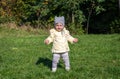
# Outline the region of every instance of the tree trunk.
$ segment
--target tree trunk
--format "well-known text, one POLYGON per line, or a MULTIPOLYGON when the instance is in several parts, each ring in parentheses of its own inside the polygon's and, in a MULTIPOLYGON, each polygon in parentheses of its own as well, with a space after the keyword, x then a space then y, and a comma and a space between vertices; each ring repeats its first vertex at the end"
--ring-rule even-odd
POLYGON ((38 16, 38 24, 37 28, 41 27, 40 26, 40 16, 38 16))
POLYGON ((119 17, 120 15, 120 0, 119 1, 119 17))
POLYGON ((92 12, 92 8, 89 12, 88 18, 87 21, 86 33, 88 34, 89 28, 89 23, 92 12))
POLYGON ((72 23, 74 23, 74 13, 72 11, 72 23))

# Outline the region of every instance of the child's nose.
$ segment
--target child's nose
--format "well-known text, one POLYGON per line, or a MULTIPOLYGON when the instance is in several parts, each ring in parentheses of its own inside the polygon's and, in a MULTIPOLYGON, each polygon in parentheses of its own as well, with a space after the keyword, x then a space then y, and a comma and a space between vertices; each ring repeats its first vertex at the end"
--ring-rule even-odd
POLYGON ((59 24, 58 28, 62 27, 60 26, 59 24))

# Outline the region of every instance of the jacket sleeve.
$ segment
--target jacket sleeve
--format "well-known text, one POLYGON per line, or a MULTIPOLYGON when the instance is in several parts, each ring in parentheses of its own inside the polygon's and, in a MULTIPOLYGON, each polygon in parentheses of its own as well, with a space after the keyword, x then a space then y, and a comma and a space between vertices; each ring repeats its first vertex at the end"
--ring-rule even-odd
POLYGON ((68 30, 66 31, 67 33, 66 37, 67 35, 67 40, 71 43, 73 43, 74 39, 75 38, 71 36, 68 30))
POLYGON ((54 37, 54 29, 51 29, 50 31, 50 35, 48 36, 46 40, 49 40, 49 45, 52 41, 53 43, 54 37))

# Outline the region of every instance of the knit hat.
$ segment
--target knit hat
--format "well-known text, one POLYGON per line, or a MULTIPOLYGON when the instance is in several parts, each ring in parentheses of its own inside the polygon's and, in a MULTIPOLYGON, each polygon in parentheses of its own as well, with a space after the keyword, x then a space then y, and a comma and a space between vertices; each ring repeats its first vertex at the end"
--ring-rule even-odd
POLYGON ((64 16, 59 17, 55 16, 54 23, 54 24, 58 23, 62 23, 64 27, 65 24, 65 21, 64 16))

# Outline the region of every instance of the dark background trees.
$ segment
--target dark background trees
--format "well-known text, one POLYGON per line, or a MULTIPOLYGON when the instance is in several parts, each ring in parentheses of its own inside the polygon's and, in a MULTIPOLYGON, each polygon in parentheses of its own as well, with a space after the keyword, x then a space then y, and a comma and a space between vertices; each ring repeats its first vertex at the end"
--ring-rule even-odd
POLYGON ((98 34, 102 33, 106 34, 107 33, 120 33, 120 17, 119 0, 1 0, 0 3, 0 23, 14 22, 20 26, 26 24, 28 24, 35 28, 43 28, 47 29, 52 27, 53 25, 54 17, 57 16, 65 16, 66 22, 66 27, 76 34, 77 33, 94 33, 98 34))

